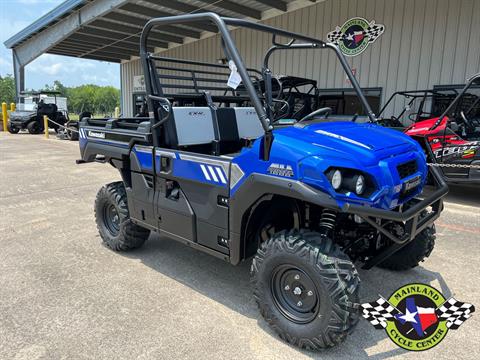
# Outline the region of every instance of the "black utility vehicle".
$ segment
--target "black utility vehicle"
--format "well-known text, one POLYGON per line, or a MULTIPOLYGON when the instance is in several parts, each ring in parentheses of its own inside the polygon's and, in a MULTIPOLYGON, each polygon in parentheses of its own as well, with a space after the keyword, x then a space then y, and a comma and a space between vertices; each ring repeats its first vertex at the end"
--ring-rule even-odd
POLYGON ((57 124, 64 125, 68 120, 68 114, 66 110, 59 110, 57 104, 57 97, 61 93, 54 91, 40 91, 38 92, 23 92, 20 96, 24 97, 31 96, 34 104, 32 110, 21 110, 20 108, 10 114, 8 125, 8 131, 13 134, 17 133, 21 130, 27 129, 30 134, 38 134, 44 131, 44 123, 43 116, 45 115, 54 122, 49 121, 49 128, 53 128, 57 133, 61 127, 57 124), (54 103, 46 102, 42 99, 42 95, 53 96, 54 98, 54 103))
POLYGON ((417 142, 400 132, 376 125, 375 118, 345 58, 336 46, 307 36, 244 20, 220 17, 212 12, 159 18, 148 21, 142 33, 140 47, 147 95, 148 117, 109 119, 84 118, 80 123, 80 162, 97 161, 110 164, 119 170, 123 181, 110 183, 99 190, 95 204, 95 216, 100 235, 106 245, 115 250, 129 250, 141 246, 153 232, 166 236, 235 265, 252 258, 251 275, 254 296, 263 317, 283 339, 302 348, 316 349, 335 346, 344 340, 359 320, 359 277, 354 262, 368 269, 376 265, 398 271, 415 267, 433 251, 435 236, 434 221, 443 209, 442 200, 448 189, 436 168, 427 169, 424 151, 417 142), (295 49, 325 49, 335 53, 358 96, 371 123, 324 122, 315 118, 330 112, 330 108, 317 109, 297 120, 275 120, 271 73, 267 56, 275 51, 291 51, 295 49), (213 64, 218 74, 203 74, 213 76, 185 76, 184 68, 165 71, 164 58, 146 52, 147 38, 153 27, 174 24, 188 25, 194 22, 210 22, 218 27, 222 46, 229 65, 213 64), (268 52, 261 72, 247 70, 226 25, 272 34, 272 47, 268 52), (428 197, 422 193, 428 172, 433 177, 436 187, 428 197), (235 87, 240 79, 245 91, 243 95, 231 91, 225 84, 235 87), (256 86, 259 72, 265 85, 265 91, 256 86), (293 39, 284 45, 277 41, 277 36, 293 39))

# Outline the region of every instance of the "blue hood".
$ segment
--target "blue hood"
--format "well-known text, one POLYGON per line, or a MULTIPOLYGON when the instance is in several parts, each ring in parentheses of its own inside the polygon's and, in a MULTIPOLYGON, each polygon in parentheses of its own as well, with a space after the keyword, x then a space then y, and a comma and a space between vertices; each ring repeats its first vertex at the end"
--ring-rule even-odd
POLYGON ((314 155, 333 156, 354 158, 366 164, 376 163, 380 160, 390 156, 400 154, 409 151, 419 151, 419 145, 412 139, 401 132, 389 129, 373 124, 360 124, 344 122, 331 122, 327 123, 316 123, 307 125, 303 127, 299 126, 293 126, 275 131, 276 139, 288 146, 289 143, 297 153, 303 153, 304 156, 314 155))

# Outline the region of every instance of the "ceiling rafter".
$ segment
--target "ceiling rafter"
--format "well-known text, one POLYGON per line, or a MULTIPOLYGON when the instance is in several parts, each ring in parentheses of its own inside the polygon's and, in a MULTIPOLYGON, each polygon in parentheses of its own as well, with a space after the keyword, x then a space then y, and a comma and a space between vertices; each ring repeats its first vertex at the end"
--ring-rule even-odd
MULTIPOLYGON (((147 20, 142 18, 117 12, 111 12, 111 13, 104 15, 102 19, 106 19, 115 21, 132 26, 138 27, 140 32, 146 24, 147 20)), ((160 33, 162 30, 169 33, 178 35, 182 36, 186 36, 196 38, 200 38, 200 32, 184 28, 181 28, 168 25, 163 25, 158 27, 153 31, 160 33)))
POLYGON ((222 1, 214 0, 198 0, 209 5, 216 6, 214 7, 220 8, 234 12, 240 15, 249 17, 254 18, 258 20, 261 19, 261 11, 254 9, 254 8, 239 4, 238 2, 234 2, 229 0, 220 0, 222 1))
POLYGON ((287 10, 287 3, 281 0, 254 0, 254 1, 262 4, 268 6, 275 8, 284 12, 288 11, 287 10))

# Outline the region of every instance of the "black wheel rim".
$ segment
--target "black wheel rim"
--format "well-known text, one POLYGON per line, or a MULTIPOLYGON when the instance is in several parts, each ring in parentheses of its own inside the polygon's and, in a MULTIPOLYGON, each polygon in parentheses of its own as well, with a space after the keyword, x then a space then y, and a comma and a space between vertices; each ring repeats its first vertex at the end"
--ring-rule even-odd
POLYGON ((114 236, 115 236, 119 233, 120 229, 120 220, 119 215, 116 208, 113 204, 109 204, 104 207, 103 216, 104 219, 104 223, 108 231, 114 236))
POLYGON ((293 322, 300 324, 304 324, 313 321, 318 314, 320 305, 318 292, 314 282, 306 272, 296 266, 290 265, 283 265, 278 267, 273 271, 271 281, 271 290, 275 304, 281 313, 288 319, 293 322))

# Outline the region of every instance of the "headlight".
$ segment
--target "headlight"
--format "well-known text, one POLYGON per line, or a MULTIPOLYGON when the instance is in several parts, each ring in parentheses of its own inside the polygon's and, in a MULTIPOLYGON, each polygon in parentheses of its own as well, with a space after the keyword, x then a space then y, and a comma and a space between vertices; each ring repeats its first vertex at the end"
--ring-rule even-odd
POLYGON ((355 185, 355 191, 357 195, 362 195, 365 190, 366 184, 365 179, 363 175, 356 175, 355 178, 356 178, 355 185))
POLYGON ((352 193, 364 197, 368 197, 375 191, 376 187, 374 182, 369 175, 355 169, 341 168, 330 168, 325 174, 336 192, 346 194, 352 193))
POLYGON ((336 190, 337 190, 341 187, 342 183, 342 174, 340 170, 336 169, 336 170, 330 172, 329 174, 329 178, 333 188, 336 190))

